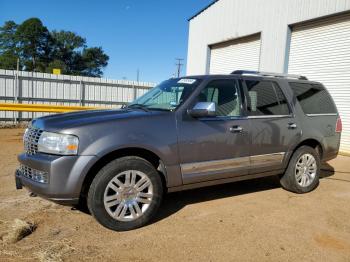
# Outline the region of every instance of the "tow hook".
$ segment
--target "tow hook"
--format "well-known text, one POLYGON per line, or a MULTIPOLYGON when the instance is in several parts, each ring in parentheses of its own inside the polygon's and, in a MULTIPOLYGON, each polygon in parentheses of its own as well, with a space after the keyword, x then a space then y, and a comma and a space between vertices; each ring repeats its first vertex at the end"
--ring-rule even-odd
POLYGON ((23 187, 22 183, 19 177, 19 172, 17 169, 15 175, 15 179, 16 189, 19 190, 23 188, 23 187))
POLYGON ((37 197, 37 194, 36 194, 32 192, 30 192, 29 196, 32 197, 37 197))

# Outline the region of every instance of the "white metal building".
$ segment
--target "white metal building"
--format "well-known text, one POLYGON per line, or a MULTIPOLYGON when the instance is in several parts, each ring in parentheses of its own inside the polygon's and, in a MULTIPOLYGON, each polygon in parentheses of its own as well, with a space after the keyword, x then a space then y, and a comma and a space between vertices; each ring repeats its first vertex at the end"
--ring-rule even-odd
POLYGON ((189 36, 187 70, 187 75, 229 73, 236 69, 243 69, 300 74, 307 76, 311 80, 320 81, 327 87, 335 101, 342 118, 343 124, 341 151, 350 152, 350 0, 218 0, 213 3, 189 19, 189 36))

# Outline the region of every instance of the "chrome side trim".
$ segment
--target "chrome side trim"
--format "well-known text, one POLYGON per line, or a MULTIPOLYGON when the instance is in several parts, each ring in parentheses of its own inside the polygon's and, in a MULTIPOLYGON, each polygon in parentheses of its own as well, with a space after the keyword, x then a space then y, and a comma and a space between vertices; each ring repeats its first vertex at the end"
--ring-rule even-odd
POLYGON ((285 156, 285 152, 281 152, 277 153, 260 155, 256 155, 248 157, 243 157, 221 160, 207 161, 191 163, 184 164, 180 164, 182 175, 196 174, 201 173, 220 172, 234 170, 245 167, 249 168, 250 167, 268 166, 270 165, 281 164, 285 156))
POLYGON ((336 116, 339 114, 335 113, 326 113, 322 114, 305 114, 310 117, 319 116, 336 116))
POLYGON ((183 175, 193 174, 200 173, 206 173, 216 171, 223 171, 234 170, 249 165, 249 157, 239 157, 241 158, 237 158, 221 160, 208 161, 192 163, 185 164, 181 164, 181 171, 183 175))
POLYGON ((283 169, 276 169, 278 170, 274 170, 266 172, 251 174, 249 175, 237 176, 221 179, 216 179, 199 182, 184 184, 180 186, 170 187, 168 188, 168 192, 174 192, 192 189, 221 184, 234 182, 264 177, 280 174, 283 172, 283 169))
POLYGON ((295 116, 291 114, 292 115, 270 115, 252 116, 230 116, 232 117, 224 116, 219 116, 207 118, 208 117, 202 118, 200 118, 200 120, 211 121, 215 121, 234 120, 239 120, 258 119, 270 119, 281 118, 285 118, 289 117, 292 118, 295 116))
POLYGON ((268 154, 251 156, 250 159, 251 168, 252 167, 263 166, 267 166, 277 164, 281 164, 284 158, 285 154, 284 152, 280 152, 278 153, 268 154))
POLYGON ((258 119, 273 118, 280 118, 293 117, 293 115, 262 115, 260 116, 249 116, 246 118, 251 119, 258 119))

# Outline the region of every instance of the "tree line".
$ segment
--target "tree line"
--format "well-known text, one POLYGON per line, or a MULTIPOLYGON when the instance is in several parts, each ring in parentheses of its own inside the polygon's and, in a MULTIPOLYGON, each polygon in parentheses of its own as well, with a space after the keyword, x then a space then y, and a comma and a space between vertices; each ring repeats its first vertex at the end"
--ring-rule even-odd
POLYGON ((103 74, 103 69, 107 66, 109 58, 105 53, 101 47, 88 47, 86 44, 86 39, 73 32, 61 30, 62 31, 49 31, 38 18, 31 18, 26 20, 22 24, 17 24, 13 21, 6 21, 0 29, 0 69, 5 69, 16 70, 18 64, 20 70, 39 72, 51 73, 54 68, 60 69, 63 74, 88 76, 95 77, 101 77, 103 74))

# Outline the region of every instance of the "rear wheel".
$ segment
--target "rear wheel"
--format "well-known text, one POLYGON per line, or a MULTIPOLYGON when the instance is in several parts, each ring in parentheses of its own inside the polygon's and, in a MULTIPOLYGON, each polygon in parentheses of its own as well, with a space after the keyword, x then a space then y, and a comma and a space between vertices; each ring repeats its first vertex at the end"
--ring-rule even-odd
POLYGON ((142 226, 148 223, 155 214, 161 203, 163 189, 161 180, 157 171, 148 161, 138 157, 124 157, 111 162, 101 169, 94 179, 89 190, 88 197, 88 206, 90 211, 97 221, 107 228, 118 231, 131 230, 142 226))
POLYGON ((305 193, 309 192, 313 190, 317 187, 319 183, 320 165, 320 156, 316 150, 308 146, 302 146, 295 151, 290 160, 289 164, 285 173, 280 180, 282 187, 290 191, 297 193, 305 193))

